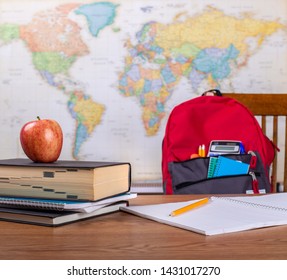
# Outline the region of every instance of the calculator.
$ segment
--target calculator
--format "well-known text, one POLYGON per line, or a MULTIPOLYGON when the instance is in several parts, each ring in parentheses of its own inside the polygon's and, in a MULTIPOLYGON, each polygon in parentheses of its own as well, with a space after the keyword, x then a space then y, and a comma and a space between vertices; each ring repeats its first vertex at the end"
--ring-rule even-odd
POLYGON ((241 141, 221 140, 214 140, 210 142, 210 144, 208 154, 207 156, 215 156, 225 154, 240 154, 245 153, 243 145, 241 141))

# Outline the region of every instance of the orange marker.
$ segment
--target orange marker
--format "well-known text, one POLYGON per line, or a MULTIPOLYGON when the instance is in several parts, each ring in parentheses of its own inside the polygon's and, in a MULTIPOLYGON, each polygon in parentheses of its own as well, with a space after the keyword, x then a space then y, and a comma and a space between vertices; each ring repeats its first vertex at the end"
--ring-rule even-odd
POLYGON ((202 146, 200 144, 198 150, 198 154, 201 158, 202 154, 202 146))
POLYGON ((204 145, 200 145, 198 149, 198 153, 200 157, 205 157, 206 155, 205 149, 205 145, 203 144, 204 145))
POLYGON ((204 143, 201 147, 201 157, 205 157, 206 155, 205 147, 204 143))

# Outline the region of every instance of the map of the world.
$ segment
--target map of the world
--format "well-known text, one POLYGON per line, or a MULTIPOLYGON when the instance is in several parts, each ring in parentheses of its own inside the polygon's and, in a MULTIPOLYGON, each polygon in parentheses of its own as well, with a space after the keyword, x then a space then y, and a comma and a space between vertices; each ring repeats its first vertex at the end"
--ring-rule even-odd
POLYGON ((200 1, 188 0, 142 1, 136 0, 114 1, 75 1, 4 0, 0 2, 0 38, 1 158, 24 157, 19 141, 19 131, 24 124, 39 115, 43 118, 54 119, 61 124, 64 134, 64 146, 60 159, 111 161, 131 161, 133 184, 161 182, 161 145, 167 119, 172 108, 183 101, 197 96, 207 89, 217 88, 224 92, 287 93, 287 9, 285 0, 265 1, 200 1))

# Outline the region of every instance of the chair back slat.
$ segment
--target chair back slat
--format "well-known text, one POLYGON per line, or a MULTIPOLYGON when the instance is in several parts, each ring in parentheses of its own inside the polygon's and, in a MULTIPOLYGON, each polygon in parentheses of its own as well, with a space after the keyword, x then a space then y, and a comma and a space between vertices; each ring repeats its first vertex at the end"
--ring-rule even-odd
POLYGON ((285 124, 285 140, 284 144, 285 142, 284 149, 284 177, 284 191, 287 191, 287 119, 286 117, 284 118, 285 124))
POLYGON ((244 93, 240 94, 234 93, 226 93, 222 95, 231 97, 237 100, 243 104, 256 116, 261 117, 261 123, 259 122, 265 135, 268 131, 267 126, 267 121, 266 117, 273 117, 272 128, 273 131, 272 136, 272 141, 277 148, 281 142, 278 138, 285 137, 283 151, 278 155, 275 152, 275 157, 272 166, 272 181, 274 186, 275 186, 279 177, 278 170, 278 156, 283 160, 283 171, 284 173, 282 177, 285 193, 287 190, 287 149, 285 148, 287 145, 287 123, 286 119, 287 113, 287 94, 274 94, 244 93), (281 133, 279 126, 279 121, 278 117, 282 117, 280 116, 284 116, 285 128, 285 135, 281 133))
MULTIPOLYGON (((273 118, 273 135, 272 140, 275 146, 278 147, 278 118, 279 117, 275 116, 273 118)), ((277 153, 276 151, 275 156, 272 166, 272 181, 273 185, 276 185, 277 181, 277 162, 278 164, 277 157, 277 153)))
POLYGON ((266 135, 266 116, 262 116, 261 125, 263 133, 266 135))

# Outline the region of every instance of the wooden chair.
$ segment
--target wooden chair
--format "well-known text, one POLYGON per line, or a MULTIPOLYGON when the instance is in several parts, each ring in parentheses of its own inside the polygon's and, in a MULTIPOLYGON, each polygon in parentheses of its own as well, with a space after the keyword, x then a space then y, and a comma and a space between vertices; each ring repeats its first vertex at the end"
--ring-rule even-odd
MULTIPOLYGON (((223 96, 228 96, 233 98, 237 100, 243 104, 250 109, 255 116, 259 116, 259 124, 261 118, 261 126, 264 133, 266 134, 267 131, 266 128, 267 127, 266 122, 267 117, 271 117, 273 119, 273 123, 272 128, 273 132, 272 137, 269 137, 278 148, 278 141, 279 137, 285 137, 284 141, 284 147, 283 151, 281 150, 283 161, 283 170, 284 174, 283 178, 284 192, 287 192, 287 163, 286 165, 287 157, 287 118, 286 120, 287 112, 287 94, 252 94, 246 93, 242 94, 232 93, 227 93, 223 96), (279 129, 278 117, 282 117, 280 116, 284 117, 285 127, 285 136, 279 129)), ((278 156, 276 152, 274 161, 272 165, 272 180, 273 186, 275 186, 274 190, 276 193, 276 186, 278 175, 278 156)))

